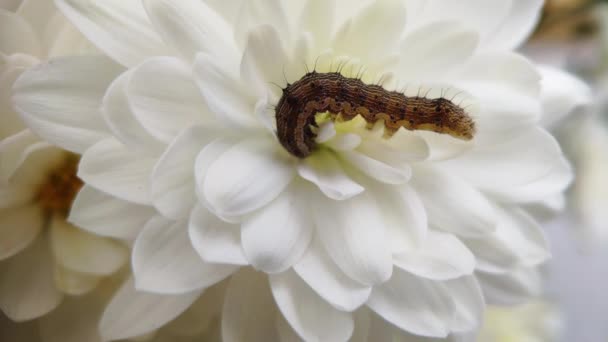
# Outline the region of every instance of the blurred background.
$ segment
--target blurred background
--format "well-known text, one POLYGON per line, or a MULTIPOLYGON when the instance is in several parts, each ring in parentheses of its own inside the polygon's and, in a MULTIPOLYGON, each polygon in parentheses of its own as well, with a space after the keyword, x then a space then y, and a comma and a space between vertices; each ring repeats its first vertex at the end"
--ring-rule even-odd
POLYGON ((570 188, 565 200, 566 210, 558 216, 545 220, 546 231, 552 247, 553 259, 545 269, 545 293, 541 301, 509 312, 489 312, 487 320, 489 327, 496 326, 493 330, 508 328, 521 330, 522 334, 509 340, 507 334, 502 334, 505 339, 488 337, 487 341, 558 341, 597 342, 608 341, 608 295, 604 292, 608 287, 608 1, 588 0, 547 0, 540 23, 528 44, 522 48, 522 52, 538 63, 562 67, 581 77, 593 88, 594 102, 591 107, 579 109, 566 118, 547 121, 549 129, 556 134, 576 172, 577 178, 570 188))

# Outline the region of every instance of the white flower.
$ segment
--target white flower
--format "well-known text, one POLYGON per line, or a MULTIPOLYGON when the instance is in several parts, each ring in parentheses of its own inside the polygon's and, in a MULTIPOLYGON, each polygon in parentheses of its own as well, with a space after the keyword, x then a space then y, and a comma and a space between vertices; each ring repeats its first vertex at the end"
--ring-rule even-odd
MULTIPOLYGON (((559 196, 572 179, 570 169, 554 139, 538 124, 543 109, 541 80, 546 72, 513 51, 536 23, 542 1, 428 1, 406 0, 346 1, 179 1, 59 0, 61 11, 107 56, 59 58, 22 76, 15 86, 15 104, 30 127, 45 138, 73 152, 83 153, 78 174, 87 184, 79 194, 71 215, 72 222, 105 236, 129 238, 143 226, 135 241, 132 259, 136 289, 164 295, 139 300, 128 288, 118 293, 100 322, 103 335, 110 340, 134 336, 154 330, 186 309, 208 287, 230 276, 222 316, 222 334, 225 340, 239 340, 245 335, 272 341, 278 331, 307 340, 379 339, 379 334, 442 337, 478 329, 485 304, 519 301, 535 289, 535 268, 550 256, 541 229, 521 207, 559 196), (307 67, 318 74, 339 71, 345 78, 360 75, 365 83, 381 83, 389 90, 407 86, 407 96, 451 99, 473 118, 477 130, 471 142, 428 131, 399 129, 391 137, 381 123, 368 125, 359 118, 343 122, 319 114, 313 153, 303 159, 290 154, 277 139, 274 107, 280 102, 285 81, 295 83, 307 74, 307 67), (251 321, 257 307, 274 307, 251 321), (149 206, 153 206, 162 214, 151 218, 149 206)), ((571 109, 564 105, 557 114, 571 109)))
POLYGON ((11 88, 16 78, 27 68, 50 56, 66 53, 76 53, 88 44, 56 9, 51 1, 21 1, 1 4, 9 7, 0 9, 0 23, 2 34, 0 41, 0 108, 1 122, 0 129, 0 309, 10 318, 17 321, 29 320, 46 314, 58 306, 65 295, 81 295, 93 289, 102 277, 112 273, 124 264, 127 258, 127 250, 118 243, 79 230, 65 220, 73 199, 82 185, 76 174, 79 157, 61 150, 42 140, 25 127, 10 104, 11 88))

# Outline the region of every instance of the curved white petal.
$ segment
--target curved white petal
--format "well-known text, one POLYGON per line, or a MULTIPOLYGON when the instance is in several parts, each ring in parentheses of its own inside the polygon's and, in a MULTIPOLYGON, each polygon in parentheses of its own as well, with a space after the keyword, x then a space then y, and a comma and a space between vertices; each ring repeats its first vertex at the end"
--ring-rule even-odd
POLYGON ((62 219, 53 219, 50 224, 50 242, 54 257, 56 262, 66 268, 73 271, 87 274, 100 275, 109 275, 115 272, 123 266, 128 261, 128 251, 126 247, 119 243, 110 239, 96 236, 82 230, 68 223, 62 219))
POLYGON ((375 185, 368 190, 372 192, 379 209, 382 213, 383 223, 386 227, 391 246, 391 250, 393 254, 399 253, 419 248, 425 241, 428 229, 428 220, 426 211, 418 194, 409 185, 404 185, 397 187, 375 185))
POLYGON ((33 319, 45 315, 59 305, 64 296, 56 289, 53 277, 53 259, 46 238, 41 237, 23 251, 14 257, 4 261, 0 262, 0 308, 4 314, 13 320, 19 322, 33 319))
POLYGON ((434 280, 444 280, 457 278, 466 275, 472 274, 475 268, 475 257, 467 247, 457 238, 452 235, 435 231, 429 231, 422 245, 413 250, 395 254, 393 259, 396 266, 418 276, 434 280))
POLYGON ((445 231, 459 235, 472 237, 481 236, 495 230, 497 224, 494 209, 489 199, 451 172, 437 168, 415 168, 412 184, 423 201, 430 223, 445 231))
POLYGON ((572 172, 569 165, 563 156, 557 141, 546 131, 536 126, 517 133, 495 144, 486 144, 477 146, 476 148, 460 158, 447 162, 448 168, 480 189, 504 201, 523 202, 527 203, 541 200, 561 192, 572 182, 572 172))
POLYGON ((246 46, 244 50, 240 66, 240 75, 244 82, 249 85, 258 96, 265 96, 267 89, 272 83, 283 84, 284 80, 283 68, 279 66, 287 64, 287 57, 278 33, 271 25, 263 25, 253 29, 248 33, 246 46))
POLYGON ((78 173, 78 177, 91 186, 124 200, 145 205, 150 204, 149 178, 157 159, 153 156, 143 155, 130 150, 114 138, 109 138, 99 142, 87 150, 81 158, 78 173))
POLYGON ((361 306, 368 298, 371 292, 371 287, 362 285, 348 277, 344 273, 331 259, 322 245, 319 239, 314 239, 301 260, 293 266, 293 270, 321 297, 330 304, 339 310, 351 312, 361 306))
POLYGON ((164 142, 169 143, 177 136, 180 131, 192 125, 201 124, 209 119, 208 110, 202 96, 193 79, 191 68, 188 64, 174 57, 156 57, 148 59, 133 69, 132 75, 126 89, 128 99, 136 118, 147 131, 156 138, 164 142))
POLYGON ((151 135, 137 120, 128 99, 127 92, 127 87, 130 82, 133 73, 133 69, 128 70, 115 79, 109 87, 103 99, 102 108, 102 115, 107 125, 115 137, 126 145, 144 152, 151 151, 155 152, 160 151, 164 148, 164 144, 156 138, 151 135))
POLYGON ((255 271, 248 268, 244 268, 234 275, 230 279, 222 312, 221 321, 222 339, 226 342, 233 342, 250 341, 255 342, 278 341, 277 333, 275 326, 276 305, 273 299, 268 282, 268 278, 264 273, 255 271))
POLYGON ((284 190, 294 177, 295 171, 291 161, 286 156, 276 149, 275 141, 261 140, 245 140, 229 149, 217 158, 208 168, 203 185, 203 192, 207 201, 217 212, 230 216, 236 216, 248 213, 265 206, 280 194, 284 190))
POLYGON ((326 250, 333 260, 345 274, 364 285, 374 285, 389 280, 393 269, 392 256, 386 231, 386 227, 382 225, 382 215, 377 205, 372 197, 365 193, 348 200, 342 201, 335 201, 324 198, 311 198, 311 206, 319 236, 326 250))
POLYGON ((189 222, 189 236, 193 247, 198 253, 203 261, 210 263, 215 263, 235 265, 247 265, 248 263, 243 251, 241 243, 241 233, 240 226, 224 222, 200 205, 196 205, 191 214, 189 222))
POLYGON ((536 266, 548 260, 551 256, 548 243, 541 227, 531 216, 520 209, 509 208, 500 211, 500 221, 495 232, 480 240, 471 239, 466 241, 467 246, 473 251, 477 259, 477 269, 488 273, 503 273, 517 265, 531 267, 536 266))
POLYGON ((446 337, 449 332, 451 321, 453 316, 454 306, 448 289, 443 283, 417 277, 403 270, 395 269, 392 278, 385 283, 375 286, 367 304, 373 311, 388 321, 402 329, 417 335, 432 337, 446 337))
POLYGON ((550 128, 557 124, 574 110, 583 106, 591 104, 592 98, 591 88, 581 80, 561 70, 547 66, 539 66, 538 69, 542 77, 541 86, 541 98, 543 106, 543 114, 541 124, 545 127, 550 128))
POLYGON ((133 66, 150 56, 154 56, 171 54, 170 49, 163 43, 161 38, 154 30, 140 1, 104 0, 57 0, 56 4, 66 17, 92 42, 109 56, 118 62, 128 67, 133 66))
POLYGON ((202 290, 176 295, 161 295, 139 291, 135 289, 133 279, 128 279, 116 294, 107 306, 99 323, 99 331, 104 341, 109 340, 116 340, 140 336, 151 332, 163 326, 186 310, 201 294, 202 290))
POLYGON ((288 41, 289 38, 290 28, 284 5, 286 2, 282 0, 269 0, 265 1, 242 1, 235 20, 234 29, 234 33, 237 43, 244 46, 248 35, 252 29, 268 23, 272 23, 272 27, 280 34, 283 41, 288 41))
POLYGON ((106 136, 108 131, 102 118, 100 109, 105 91, 115 77, 121 73, 122 68, 106 57, 98 56, 78 56, 57 58, 24 72, 14 85, 14 94, 13 99, 15 107, 29 127, 36 133, 46 140, 68 150, 78 153, 82 153, 89 147, 106 136))
POLYGON ((210 110, 217 118, 219 123, 230 129, 249 129, 258 125, 255 120, 254 115, 256 101, 251 95, 251 91, 245 88, 239 79, 238 71, 231 70, 227 67, 222 65, 218 59, 212 56, 201 53, 196 58, 193 68, 195 80, 210 110))
POLYGON ((43 143, 31 130, 27 129, 16 134, 0 140, 0 181, 7 181, 26 159, 30 153, 43 143))
POLYGON ((97 235, 121 239, 129 241, 134 240, 146 223, 156 212, 153 208, 121 200, 95 189, 95 188, 85 185, 80 191, 73 202, 68 221, 76 225, 85 230, 97 235))
POLYGON ((488 304, 497 305, 515 305, 523 303, 527 301, 531 298, 540 295, 543 287, 542 282, 542 278, 538 268, 519 268, 505 274, 493 274, 481 272, 477 272, 476 276, 481 286, 485 298, 488 304))
POLYGON ((308 247, 314 230, 314 224, 310 216, 310 211, 306 203, 302 198, 302 187, 296 185, 288 188, 267 206, 254 213, 243 221, 241 232, 241 239, 244 253, 251 265, 256 269, 269 273, 281 273, 294 265, 302 256, 308 247))
POLYGON ((398 48, 393 43, 400 39, 405 28, 406 20, 406 2, 399 0, 373 1, 367 6, 359 10, 359 12, 353 16, 347 26, 340 28, 340 33, 332 44, 332 48, 339 54, 354 56, 372 61, 375 58, 383 57, 392 53, 396 52, 398 48), (367 42, 364 44, 352 43, 355 41, 362 41, 367 42))
MULTIPOLYGON (((236 57, 238 53, 232 33, 232 29, 223 17, 219 14, 205 2, 194 0, 182 0, 177 2, 168 0, 144 0, 143 2, 150 19, 167 44, 179 52, 186 61, 190 62, 198 52, 205 52, 224 60, 236 57)), ((236 60, 229 64, 237 64, 236 60)))
POLYGON ((354 151, 344 151, 339 155, 342 159, 358 169, 369 177, 381 182, 394 185, 408 182, 412 174, 411 166, 401 165, 396 166, 388 164, 374 158, 374 156, 367 155, 354 151))
POLYGON ((320 150, 299 163, 297 167, 298 172, 301 177, 317 185, 322 192, 328 197, 335 200, 346 200, 361 193, 365 190, 361 185, 357 183, 348 176, 338 161, 329 151, 320 150))
POLYGON ((31 244, 38 235, 43 227, 44 222, 43 218, 43 214, 39 208, 35 205, 28 205, 20 207, 0 210, 0 261, 17 254, 31 244))
POLYGON ((447 72, 462 64, 465 60, 473 54, 479 41, 479 34, 474 30, 458 22, 447 21, 428 24, 408 33, 401 43, 401 53, 397 73, 403 81, 426 80, 441 77, 447 72))
POLYGON ((291 326, 298 334, 303 339, 309 341, 344 341, 349 339, 352 334, 354 327, 354 322, 350 313, 340 311, 331 306, 320 297, 301 279, 291 270, 279 274, 271 275, 270 280, 273 295, 277 305, 291 326))
POLYGON ((191 126, 180 133, 162 155, 156 164, 150 178, 150 194, 154 205, 163 216, 173 219, 181 219, 188 216, 196 200, 195 189, 195 160, 202 148, 216 138, 218 132, 214 127, 196 126, 191 126))
POLYGON ((484 43, 484 48, 489 49, 498 49, 507 50, 516 48, 525 41, 532 32, 539 20, 544 0, 511 0, 512 4, 509 13, 493 34, 489 35, 484 43))
POLYGON ((204 263, 190 243, 187 224, 183 221, 173 222, 157 216, 149 221, 135 242, 132 254, 132 265, 136 288, 139 290, 163 294, 178 294, 193 291, 211 286, 233 273, 238 267, 230 265, 204 263))
POLYGON ((474 275, 470 275, 461 277, 457 279, 450 280, 445 283, 451 294, 452 300, 454 304, 454 313, 452 322, 450 328, 452 332, 463 332, 476 331, 482 325, 483 317, 486 306, 482 290, 478 281, 474 275))
POLYGON ((412 23, 408 27, 415 28, 422 24, 430 22, 456 20, 466 24, 467 26, 483 35, 492 37, 492 33, 496 30, 496 26, 504 20, 509 14, 512 0, 491 1, 481 0, 465 0, 457 2, 448 2, 441 0, 411 0, 407 2, 408 6, 408 18, 412 23))
POLYGON ((96 275, 80 273, 65 268, 59 265, 56 265, 54 271, 55 286, 62 292, 71 296, 81 296, 90 292, 99 284, 101 277, 96 275))

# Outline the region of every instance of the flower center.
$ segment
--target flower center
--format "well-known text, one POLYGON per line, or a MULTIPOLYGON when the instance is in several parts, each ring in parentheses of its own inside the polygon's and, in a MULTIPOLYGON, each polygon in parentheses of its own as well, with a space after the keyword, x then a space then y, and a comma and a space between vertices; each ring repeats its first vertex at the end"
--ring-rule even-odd
POLYGON ((79 159, 76 155, 70 154, 66 154, 64 160, 56 167, 49 172, 39 188, 36 198, 37 203, 40 205, 46 215, 50 216, 55 215, 60 215, 65 218, 67 217, 73 201, 79 191, 84 183, 76 176, 79 159))
POLYGON ((314 71, 307 74, 299 80, 283 89, 283 94, 276 107, 277 136, 280 142, 288 152, 299 158, 305 158, 314 151, 316 134, 313 128, 318 126, 316 114, 328 112, 332 120, 349 121, 360 115, 370 125, 383 121, 387 132, 394 132, 402 127, 409 130, 425 130, 450 135, 461 140, 471 140, 475 132, 475 123, 464 109, 443 97, 432 99, 421 96, 409 97, 399 92, 385 90, 381 85, 367 85, 357 78, 346 77, 337 72, 320 73, 314 71))

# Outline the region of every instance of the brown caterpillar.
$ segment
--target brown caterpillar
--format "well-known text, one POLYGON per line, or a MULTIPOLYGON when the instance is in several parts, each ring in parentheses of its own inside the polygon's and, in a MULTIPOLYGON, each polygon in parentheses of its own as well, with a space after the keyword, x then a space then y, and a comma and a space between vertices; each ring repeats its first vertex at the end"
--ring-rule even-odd
POLYGON ((383 119, 387 132, 394 132, 403 127, 409 130, 424 130, 447 134, 459 139, 468 140, 473 138, 475 131, 475 124, 465 111, 450 100, 444 98, 428 99, 424 97, 410 97, 398 92, 386 90, 379 85, 367 85, 357 78, 348 78, 337 72, 319 73, 313 71, 308 73, 299 80, 283 89, 283 93, 275 109, 278 139, 288 152, 297 157, 304 158, 310 155, 315 147, 316 134, 312 128, 317 126, 314 118, 317 113, 329 112, 333 121, 339 116, 341 120, 348 121, 360 114, 368 123, 372 124, 383 119))

